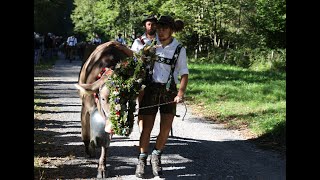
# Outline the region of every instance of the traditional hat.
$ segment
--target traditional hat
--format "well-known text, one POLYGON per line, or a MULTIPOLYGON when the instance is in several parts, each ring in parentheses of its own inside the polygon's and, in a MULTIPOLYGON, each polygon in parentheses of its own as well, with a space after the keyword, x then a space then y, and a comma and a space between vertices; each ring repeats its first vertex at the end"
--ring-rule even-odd
POLYGON ((146 21, 153 21, 157 22, 157 16, 155 15, 151 15, 149 16, 142 21, 142 24, 145 24, 146 21))
POLYGON ((174 20, 171 16, 161 16, 157 23, 158 24, 161 26, 162 25, 172 27, 174 28, 175 21, 174 20))

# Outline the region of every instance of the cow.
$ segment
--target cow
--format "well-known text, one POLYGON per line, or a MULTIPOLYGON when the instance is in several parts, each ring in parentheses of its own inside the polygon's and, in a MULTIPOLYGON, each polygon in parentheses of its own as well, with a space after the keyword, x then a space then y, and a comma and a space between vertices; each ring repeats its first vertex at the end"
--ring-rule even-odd
MULTIPOLYGON (((101 147, 101 154, 99 160, 97 178, 106 178, 106 158, 107 148, 109 147, 112 134, 110 130, 111 123, 108 120, 108 116, 110 109, 108 101, 108 98, 110 91, 105 84, 106 80, 112 75, 113 69, 119 61, 131 56, 127 48, 115 41, 110 41, 96 47, 96 48, 91 54, 82 66, 78 78, 78 84, 75 84, 79 94, 81 101, 81 136, 85 146, 85 154, 90 157, 95 157, 95 148, 101 147), (98 95, 94 97, 93 92, 98 95), (97 80, 97 76, 101 77, 97 80), (104 71, 101 75, 102 69, 104 71)), ((133 116, 128 117, 131 118, 133 122, 133 116)))

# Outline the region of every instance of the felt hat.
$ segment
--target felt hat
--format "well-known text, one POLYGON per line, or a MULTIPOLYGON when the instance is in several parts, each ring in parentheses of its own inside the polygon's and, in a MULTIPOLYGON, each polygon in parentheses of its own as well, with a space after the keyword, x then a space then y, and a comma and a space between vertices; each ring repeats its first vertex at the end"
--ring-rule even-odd
POLYGON ((147 16, 142 22, 142 24, 146 24, 144 23, 148 21, 153 21, 157 22, 157 16, 155 15, 149 15, 151 16, 147 16))
POLYGON ((159 26, 168 26, 174 29, 175 22, 174 19, 170 16, 161 16, 157 23, 159 26))

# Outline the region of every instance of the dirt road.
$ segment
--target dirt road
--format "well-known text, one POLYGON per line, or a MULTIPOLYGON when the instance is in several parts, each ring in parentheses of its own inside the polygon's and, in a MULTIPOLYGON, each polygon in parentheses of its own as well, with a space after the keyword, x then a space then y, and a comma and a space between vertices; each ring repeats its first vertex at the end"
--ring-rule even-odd
MULTIPOLYGON (((187 105, 187 112, 183 121, 182 117, 186 111, 184 104, 179 104, 178 113, 181 117, 176 117, 173 124, 173 134, 168 141, 162 159, 164 174, 163 179, 213 179, 217 180, 234 179, 285 180, 286 176, 286 157, 275 152, 259 149, 240 135, 238 131, 224 129, 223 126, 193 115, 191 109, 187 105)), ((34 121, 34 155, 35 163, 34 179, 95 179, 97 171, 97 158, 89 159, 85 158, 84 146, 81 140, 80 109, 81 108, 80 99, 74 86, 77 81, 81 63, 80 61, 70 62, 61 58, 51 70, 35 73, 34 80, 34 87, 35 99, 42 99, 35 102, 34 121)), ((108 151, 107 167, 109 175, 108 179, 137 179, 134 175, 138 152, 139 134, 137 123, 135 125, 132 133, 128 138, 115 135, 108 151)), ((151 146, 153 147, 155 138, 159 130, 157 121, 152 134, 151 146)), ((147 170, 147 179, 162 179, 152 177, 151 167, 148 162, 147 170)))

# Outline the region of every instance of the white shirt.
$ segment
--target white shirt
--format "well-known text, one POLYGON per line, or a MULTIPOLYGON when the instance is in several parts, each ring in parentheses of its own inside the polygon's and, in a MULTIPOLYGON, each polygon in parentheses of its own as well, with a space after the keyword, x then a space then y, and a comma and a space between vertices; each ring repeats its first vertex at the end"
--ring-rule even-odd
POLYGON ((96 37, 92 39, 92 43, 97 44, 101 44, 101 39, 96 37))
POLYGON ((116 38, 116 42, 117 41, 124 45, 126 44, 125 40, 122 38, 118 38, 120 37, 116 38))
MULTIPOLYGON (((145 44, 142 43, 140 39, 140 38, 136 38, 133 43, 131 47, 131 50, 137 53, 147 44, 149 44, 147 45, 151 44, 152 40, 148 38, 147 37, 145 33, 141 36, 142 41, 143 40, 145 44)), ((158 40, 159 42, 158 37, 156 33, 156 39, 158 43, 158 40)))
MULTIPOLYGON (((167 83, 170 73, 171 69, 170 65, 164 63, 160 63, 156 61, 154 65, 153 72, 153 78, 154 82, 163 83, 167 83)), ((186 48, 182 47, 176 63, 174 73, 173 72, 175 83, 177 84, 179 83, 178 79, 178 75, 190 74, 189 73, 187 63, 186 48)), ((168 58, 172 59, 173 56, 177 46, 178 46, 179 42, 174 38, 172 42, 165 47, 164 48, 161 46, 156 49, 156 54, 160 57, 168 58)), ((158 40, 157 44, 160 45, 160 43, 158 40)))
POLYGON ((77 38, 73 36, 71 36, 67 38, 67 45, 70 46, 75 46, 77 43, 77 38))

